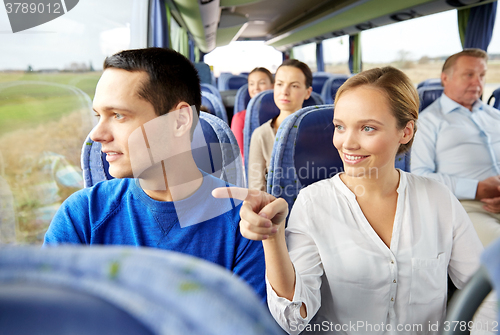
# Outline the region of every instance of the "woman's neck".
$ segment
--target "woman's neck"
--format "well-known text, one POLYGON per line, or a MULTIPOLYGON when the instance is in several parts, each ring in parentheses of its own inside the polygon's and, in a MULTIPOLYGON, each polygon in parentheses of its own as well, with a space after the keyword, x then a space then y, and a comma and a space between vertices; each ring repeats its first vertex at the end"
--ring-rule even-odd
POLYGON ((294 111, 287 111, 281 110, 280 113, 276 119, 274 120, 273 125, 274 130, 277 131, 277 130, 281 124, 286 118, 287 117, 294 113, 294 111))
POLYGON ((399 180, 400 178, 398 170, 393 167, 385 169, 387 170, 377 169, 369 170, 368 174, 361 176, 352 176, 345 173, 341 174, 340 178, 349 189, 358 197, 384 197, 393 194, 397 189, 399 185, 399 180))

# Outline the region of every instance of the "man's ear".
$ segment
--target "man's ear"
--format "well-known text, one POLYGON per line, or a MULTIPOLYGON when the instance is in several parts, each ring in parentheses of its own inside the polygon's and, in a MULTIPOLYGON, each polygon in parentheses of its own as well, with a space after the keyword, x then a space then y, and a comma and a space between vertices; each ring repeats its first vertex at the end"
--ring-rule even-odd
POLYGON ((445 84, 449 81, 450 77, 446 72, 442 72, 441 75, 441 83, 444 88, 445 86, 445 84))
POLYGON ((174 133, 175 137, 180 137, 186 134, 186 133, 190 134, 191 127, 193 123, 193 111, 190 105, 184 101, 179 103, 173 108, 172 112, 176 113, 174 133))
POLYGON ((414 134, 415 125, 415 121, 411 120, 413 121, 409 121, 403 130, 403 134, 400 140, 401 145, 402 144, 406 144, 413 138, 414 134))

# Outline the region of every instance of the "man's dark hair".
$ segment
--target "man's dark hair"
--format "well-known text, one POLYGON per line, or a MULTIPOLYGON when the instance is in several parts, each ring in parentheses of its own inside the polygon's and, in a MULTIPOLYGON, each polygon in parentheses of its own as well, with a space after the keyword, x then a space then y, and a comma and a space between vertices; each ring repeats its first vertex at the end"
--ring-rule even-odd
POLYGON ((308 65, 296 59, 290 59, 286 60, 280 65, 276 71, 276 74, 280 68, 284 66, 289 66, 297 68, 301 70, 305 76, 306 80, 305 79, 305 84, 306 88, 308 88, 312 86, 312 80, 313 78, 312 73, 308 65))
MULTIPOLYGON (((178 103, 183 101, 196 108, 198 117, 201 103, 201 97, 200 80, 197 71, 191 62, 181 54, 173 50, 164 48, 147 48, 143 49, 138 49, 121 51, 105 59, 103 66, 104 70, 111 68, 121 69, 132 72, 137 71, 143 71, 147 73, 149 80, 145 82, 138 92, 139 97, 149 102, 153 105, 155 112, 158 116, 166 114, 174 108, 178 103)), ((196 124, 193 124, 193 131, 196 124)))

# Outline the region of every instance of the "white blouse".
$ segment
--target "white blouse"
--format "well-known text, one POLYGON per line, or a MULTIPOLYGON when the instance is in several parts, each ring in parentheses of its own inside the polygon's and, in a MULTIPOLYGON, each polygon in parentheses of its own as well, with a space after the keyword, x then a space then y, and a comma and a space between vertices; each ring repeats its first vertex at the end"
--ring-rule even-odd
MULTIPOLYGON (((397 205, 390 248, 380 239, 366 219, 353 194, 337 175, 330 179, 318 182, 302 190, 293 207, 286 233, 288 250, 296 272, 296 283, 293 301, 278 297, 267 281, 268 307, 277 321, 289 334, 297 334, 304 330, 320 334, 330 333, 343 334, 435 334, 442 327, 446 311, 448 271, 456 287, 461 288, 479 266, 479 257, 483 248, 466 213, 458 201, 445 185, 433 180, 400 171, 397 205), (307 307, 307 319, 300 317, 300 307, 303 302, 307 307)), ((491 317, 495 319, 495 313, 491 310, 491 317)))

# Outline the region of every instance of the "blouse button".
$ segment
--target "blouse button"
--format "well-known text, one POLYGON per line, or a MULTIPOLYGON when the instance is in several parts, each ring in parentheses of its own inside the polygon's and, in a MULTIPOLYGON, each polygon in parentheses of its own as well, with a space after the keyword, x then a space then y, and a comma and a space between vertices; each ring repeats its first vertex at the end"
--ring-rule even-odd
POLYGON ((394 298, 392 296, 391 301, 394 301, 394 298))
POLYGON ((391 264, 394 264, 394 260, 391 260, 391 264))
POLYGON ((393 283, 396 283, 396 280, 394 278, 393 283))

